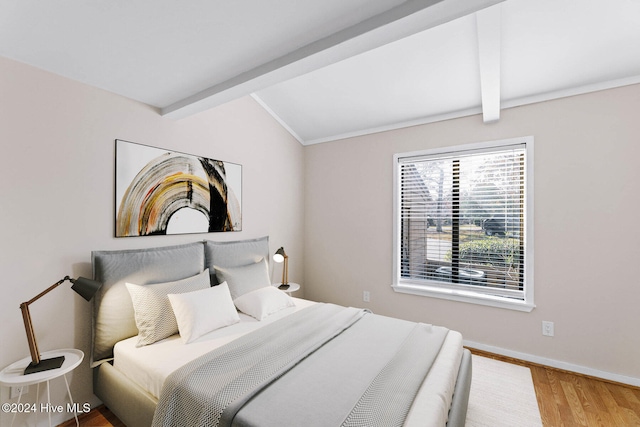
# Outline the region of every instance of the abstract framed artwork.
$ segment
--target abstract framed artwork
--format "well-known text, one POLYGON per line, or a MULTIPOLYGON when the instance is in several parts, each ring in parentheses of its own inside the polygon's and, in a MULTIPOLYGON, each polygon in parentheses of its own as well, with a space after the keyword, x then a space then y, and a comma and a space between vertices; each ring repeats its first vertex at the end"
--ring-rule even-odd
POLYGON ((117 237, 237 231, 242 230, 242 165, 153 147, 116 139, 116 216, 115 233, 117 237))

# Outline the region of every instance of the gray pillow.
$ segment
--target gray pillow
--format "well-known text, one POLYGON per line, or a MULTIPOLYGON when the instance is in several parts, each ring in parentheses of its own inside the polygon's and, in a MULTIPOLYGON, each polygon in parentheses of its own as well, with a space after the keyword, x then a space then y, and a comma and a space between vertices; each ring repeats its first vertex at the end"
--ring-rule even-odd
POLYGON ((268 267, 264 257, 261 261, 241 267, 231 267, 225 268, 219 267, 215 267, 217 279, 220 282, 226 281, 227 283, 233 300, 245 294, 257 289, 270 286, 270 281, 268 267))

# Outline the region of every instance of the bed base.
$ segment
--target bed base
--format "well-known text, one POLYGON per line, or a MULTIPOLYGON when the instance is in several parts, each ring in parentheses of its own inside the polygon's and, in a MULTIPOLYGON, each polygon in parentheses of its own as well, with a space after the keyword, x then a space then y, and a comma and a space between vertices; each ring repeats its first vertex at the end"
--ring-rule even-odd
POLYGON ((133 427, 142 427, 151 426, 154 414, 158 401, 154 397, 113 367, 111 363, 105 362, 94 369, 94 394, 101 399, 105 406, 119 418, 126 426, 133 427))
POLYGON ((463 427, 465 424, 470 392, 472 368, 471 357, 471 352, 467 349, 463 349, 463 354, 457 378, 447 424, 447 427, 463 427))
MULTIPOLYGON (((150 394, 126 377, 109 363, 103 363, 94 369, 94 394, 126 425, 132 427, 140 427, 151 426, 154 414, 158 401, 150 394)), ((468 349, 464 349, 460 367, 454 391, 447 427, 463 427, 465 423, 471 383, 471 354, 468 349)))

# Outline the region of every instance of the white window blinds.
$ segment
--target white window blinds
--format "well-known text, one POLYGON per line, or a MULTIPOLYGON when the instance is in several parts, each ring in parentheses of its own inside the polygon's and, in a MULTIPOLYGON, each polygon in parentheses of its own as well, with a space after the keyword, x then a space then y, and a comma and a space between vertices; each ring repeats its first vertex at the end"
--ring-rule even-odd
POLYGON ((526 143, 513 144, 467 150, 402 156, 397 156, 396 175, 396 208, 397 252, 396 282, 416 286, 428 286, 525 301, 526 283, 525 267, 527 259, 526 224, 526 143))

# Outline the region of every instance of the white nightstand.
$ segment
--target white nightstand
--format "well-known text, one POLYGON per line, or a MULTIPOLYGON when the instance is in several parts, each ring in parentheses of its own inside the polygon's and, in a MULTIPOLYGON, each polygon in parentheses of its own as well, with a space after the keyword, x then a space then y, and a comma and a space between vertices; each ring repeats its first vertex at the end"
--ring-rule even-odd
MULTIPOLYGON (((3 369, 0 373, 0 384, 8 387, 25 386, 37 384, 35 411, 36 415, 36 426, 37 424, 37 417, 42 408, 38 401, 40 383, 47 382, 47 400, 48 406, 44 409, 52 408, 50 396, 50 392, 49 381, 62 376, 64 379, 70 402, 73 407, 74 405, 66 376, 66 374, 74 369, 82 362, 85 354, 81 351, 76 349, 62 349, 41 353, 41 359, 46 359, 61 356, 65 357, 64 363, 58 368, 40 372, 24 375, 24 369, 28 366, 31 361, 31 357, 27 357, 16 362, 3 369)), ((13 414, 11 425, 13 425, 17 413, 27 411, 17 411, 13 414)), ((51 426, 51 411, 47 410, 49 421, 49 426, 51 426)), ((74 416, 76 421, 76 425, 79 426, 78 416, 74 410, 74 416)), ((22 397, 22 389, 18 398, 18 408, 22 397)))
MULTIPOLYGON (((288 283, 289 287, 286 289, 280 289, 282 290, 290 295, 291 295, 291 293, 299 290, 300 289, 300 285, 297 283, 290 282, 288 283)), ((278 288, 282 284, 280 283, 276 283, 272 285, 278 288)))

